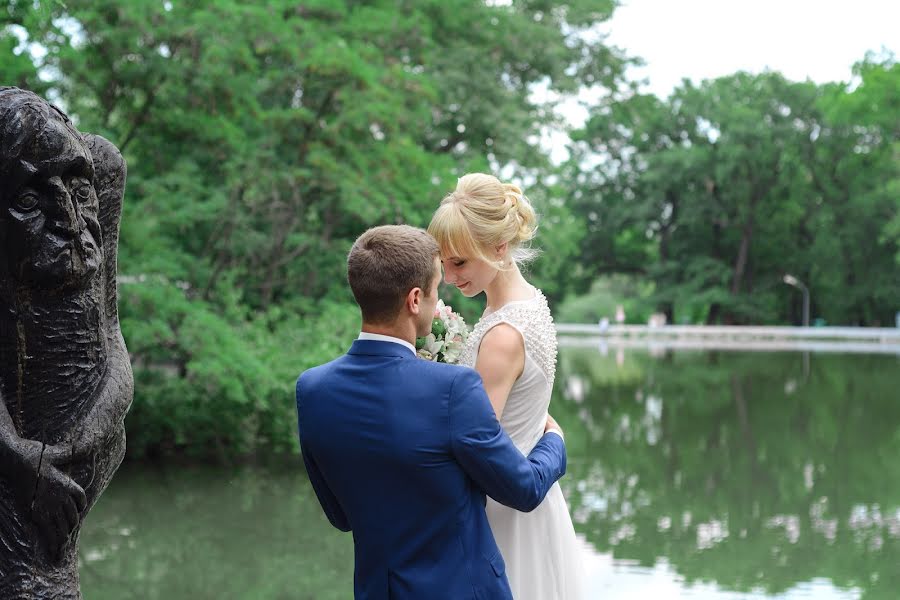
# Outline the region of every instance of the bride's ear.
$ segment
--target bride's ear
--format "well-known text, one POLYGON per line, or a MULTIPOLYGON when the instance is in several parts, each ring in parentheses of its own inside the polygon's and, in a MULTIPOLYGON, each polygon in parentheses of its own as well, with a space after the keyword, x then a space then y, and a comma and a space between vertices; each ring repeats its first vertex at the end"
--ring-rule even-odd
POLYGON ((504 242, 496 247, 497 253, 497 259, 499 260, 503 259, 507 252, 508 248, 508 242, 504 242))

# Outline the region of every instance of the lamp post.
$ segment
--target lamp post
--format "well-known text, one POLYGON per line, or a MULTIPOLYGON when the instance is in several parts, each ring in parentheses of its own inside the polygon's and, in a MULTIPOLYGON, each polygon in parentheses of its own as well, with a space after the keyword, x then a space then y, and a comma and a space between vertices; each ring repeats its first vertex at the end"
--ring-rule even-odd
POLYGON ((789 274, 785 274, 783 277, 783 282, 791 286, 799 288, 803 294, 803 315, 802 320, 804 328, 809 326, 809 291, 806 285, 805 285, 795 277, 789 274))

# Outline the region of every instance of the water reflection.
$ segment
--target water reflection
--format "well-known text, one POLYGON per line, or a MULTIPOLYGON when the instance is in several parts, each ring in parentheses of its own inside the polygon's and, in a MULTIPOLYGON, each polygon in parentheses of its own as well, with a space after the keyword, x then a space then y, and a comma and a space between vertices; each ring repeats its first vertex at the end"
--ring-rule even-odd
MULTIPOLYGON (((666 572, 681 592, 674 595, 647 592, 646 597, 690 597, 685 590, 712 585, 701 597, 730 598, 730 593, 821 598, 896 598, 900 585, 900 481, 896 465, 900 455, 900 403, 896 402, 900 373, 896 356, 810 356, 808 367, 799 354, 665 353, 661 356, 630 352, 617 360, 592 350, 569 348, 561 353, 556 410, 575 455, 565 484, 576 525, 597 552, 611 557, 614 565, 633 565, 631 575, 648 583, 666 572)), ((626 581, 613 573, 607 582, 615 588, 626 581)))
MULTIPOLYGON (((561 351, 553 411, 566 430, 570 462, 563 484, 585 552, 590 578, 590 598, 613 600, 637 598, 727 600, 754 598, 896 600, 900 586, 900 404, 900 360, 890 356, 811 355, 807 371, 800 354, 663 352, 656 356, 634 350, 565 348, 561 351)), ((86 522, 80 547, 83 593, 90 600, 221 598, 330 600, 352 598, 352 538, 331 528, 321 512, 297 460, 281 465, 231 467, 125 465, 86 522)))
POLYGON ((85 524, 80 547, 80 567, 83 596, 91 600, 268 599, 345 600, 352 597, 352 538, 331 528, 321 512, 298 460, 295 464, 230 468, 168 465, 162 468, 126 463, 85 524))

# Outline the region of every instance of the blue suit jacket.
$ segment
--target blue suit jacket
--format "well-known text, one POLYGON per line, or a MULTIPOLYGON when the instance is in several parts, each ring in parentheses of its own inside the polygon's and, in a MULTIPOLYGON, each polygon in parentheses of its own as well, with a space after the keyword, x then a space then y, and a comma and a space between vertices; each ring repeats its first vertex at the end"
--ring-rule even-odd
POLYGON ((526 459, 502 430, 476 371, 469 368, 430 362, 416 358, 407 348, 393 342, 356 340, 347 355, 303 373, 297 381, 297 402, 300 442, 307 473, 328 519, 337 529, 353 532, 355 551, 354 589, 357 600, 512 599, 504 565, 485 516, 485 493, 504 504, 526 512, 534 509, 565 470, 567 457, 562 439, 553 433, 545 435, 526 459))

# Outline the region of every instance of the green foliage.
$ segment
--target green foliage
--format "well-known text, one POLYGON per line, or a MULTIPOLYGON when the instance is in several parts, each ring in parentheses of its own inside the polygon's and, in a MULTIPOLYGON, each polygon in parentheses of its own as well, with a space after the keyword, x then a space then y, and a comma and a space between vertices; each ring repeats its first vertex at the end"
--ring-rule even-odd
POLYGON ((798 318, 800 295, 780 282, 783 275, 790 272, 810 286, 813 313, 835 324, 890 324, 900 296, 900 270, 897 265, 900 161, 898 157, 897 96, 900 85, 900 67, 892 57, 869 57, 857 66, 858 86, 791 83, 776 73, 738 74, 696 84, 685 83, 666 101, 640 94, 612 97, 596 108, 583 131, 576 133, 576 153, 566 170, 571 186, 569 204, 589 225, 581 246, 588 280, 608 272, 637 273, 655 282, 656 304, 674 320, 743 323, 781 323, 798 318))
MULTIPOLYGON (((621 302, 631 322, 663 309, 673 322, 784 322, 799 319, 800 296, 779 281, 785 271, 796 275, 812 289, 813 313, 831 323, 890 324, 900 293, 900 167, 897 126, 898 66, 892 57, 869 56, 858 65, 856 87, 789 82, 776 73, 736 75, 681 88, 667 101, 633 93, 622 79, 627 60, 595 33, 616 7, 614 1, 516 2, 497 6, 477 0, 266 2, 12 1, 0 13, 0 81, 37 90, 66 109, 83 130, 105 135, 122 149, 129 167, 120 249, 123 331, 135 361, 138 394, 129 421, 133 453, 180 451, 222 454, 293 448, 293 381, 302 369, 342 353, 354 335, 358 321, 345 282, 345 256, 354 238, 371 225, 403 222, 424 227, 441 198, 463 172, 504 167, 524 186, 542 218, 536 245, 543 252, 528 274, 566 319, 595 321, 621 302), (567 165, 556 169, 536 142, 543 128, 561 125, 548 104, 535 101, 534 88, 546 85, 551 96, 574 92, 586 84, 614 90, 595 107, 567 165)), ((483 304, 442 288, 444 300, 474 324, 483 304)))
POLYGON ((536 261, 523 267, 529 279, 544 292, 551 304, 559 302, 569 294, 583 267, 579 256, 580 246, 585 234, 584 222, 564 203, 565 187, 560 184, 546 185, 537 182, 526 191, 538 214, 539 226, 534 246, 540 251, 536 261))
POLYGON ((611 323, 615 323, 616 307, 622 306, 627 323, 644 324, 655 310, 653 284, 643 279, 625 275, 612 275, 598 278, 593 283, 589 293, 577 296, 570 296, 559 307, 555 314, 555 321, 565 323, 596 323, 606 317, 611 323))
MULTIPOLYGON (((106 136, 122 149, 129 167, 120 249, 123 331, 135 364, 138 391, 128 422, 132 454, 183 451, 211 454, 294 448, 293 384, 300 370, 345 352, 359 324, 345 280, 345 257, 355 237, 372 225, 404 222, 424 227, 443 195, 463 172, 516 163, 516 176, 545 180, 552 171, 543 150, 534 144, 551 106, 535 102, 530 92, 539 83, 558 93, 574 92, 583 81, 611 85, 620 80, 625 61, 596 38, 579 34, 612 15, 613 1, 575 0, 563 3, 521 2, 493 7, 479 0, 403 2, 241 2, 69 0, 62 2, 12 2, 8 8, 9 20, 0 24, 0 80, 34 89, 61 103, 82 129, 106 136), (47 52, 34 60, 13 51, 20 30, 47 52)), ((566 209, 534 186, 548 213, 540 242, 548 257, 538 278, 560 297, 567 288, 566 267, 577 253, 577 222, 566 209)))
POLYGON ((122 327, 129 335, 129 348, 135 368, 136 387, 135 401, 127 419, 130 456, 176 452, 224 458, 233 453, 246 454, 261 448, 284 452, 294 448, 296 414, 293 401, 294 381, 302 370, 335 357, 347 350, 358 328, 358 311, 349 303, 322 302, 310 309, 318 318, 302 319, 274 307, 265 313, 248 314, 238 298, 233 298, 223 312, 217 311, 210 303, 194 298, 166 280, 153 280, 120 286, 123 298, 122 327))

